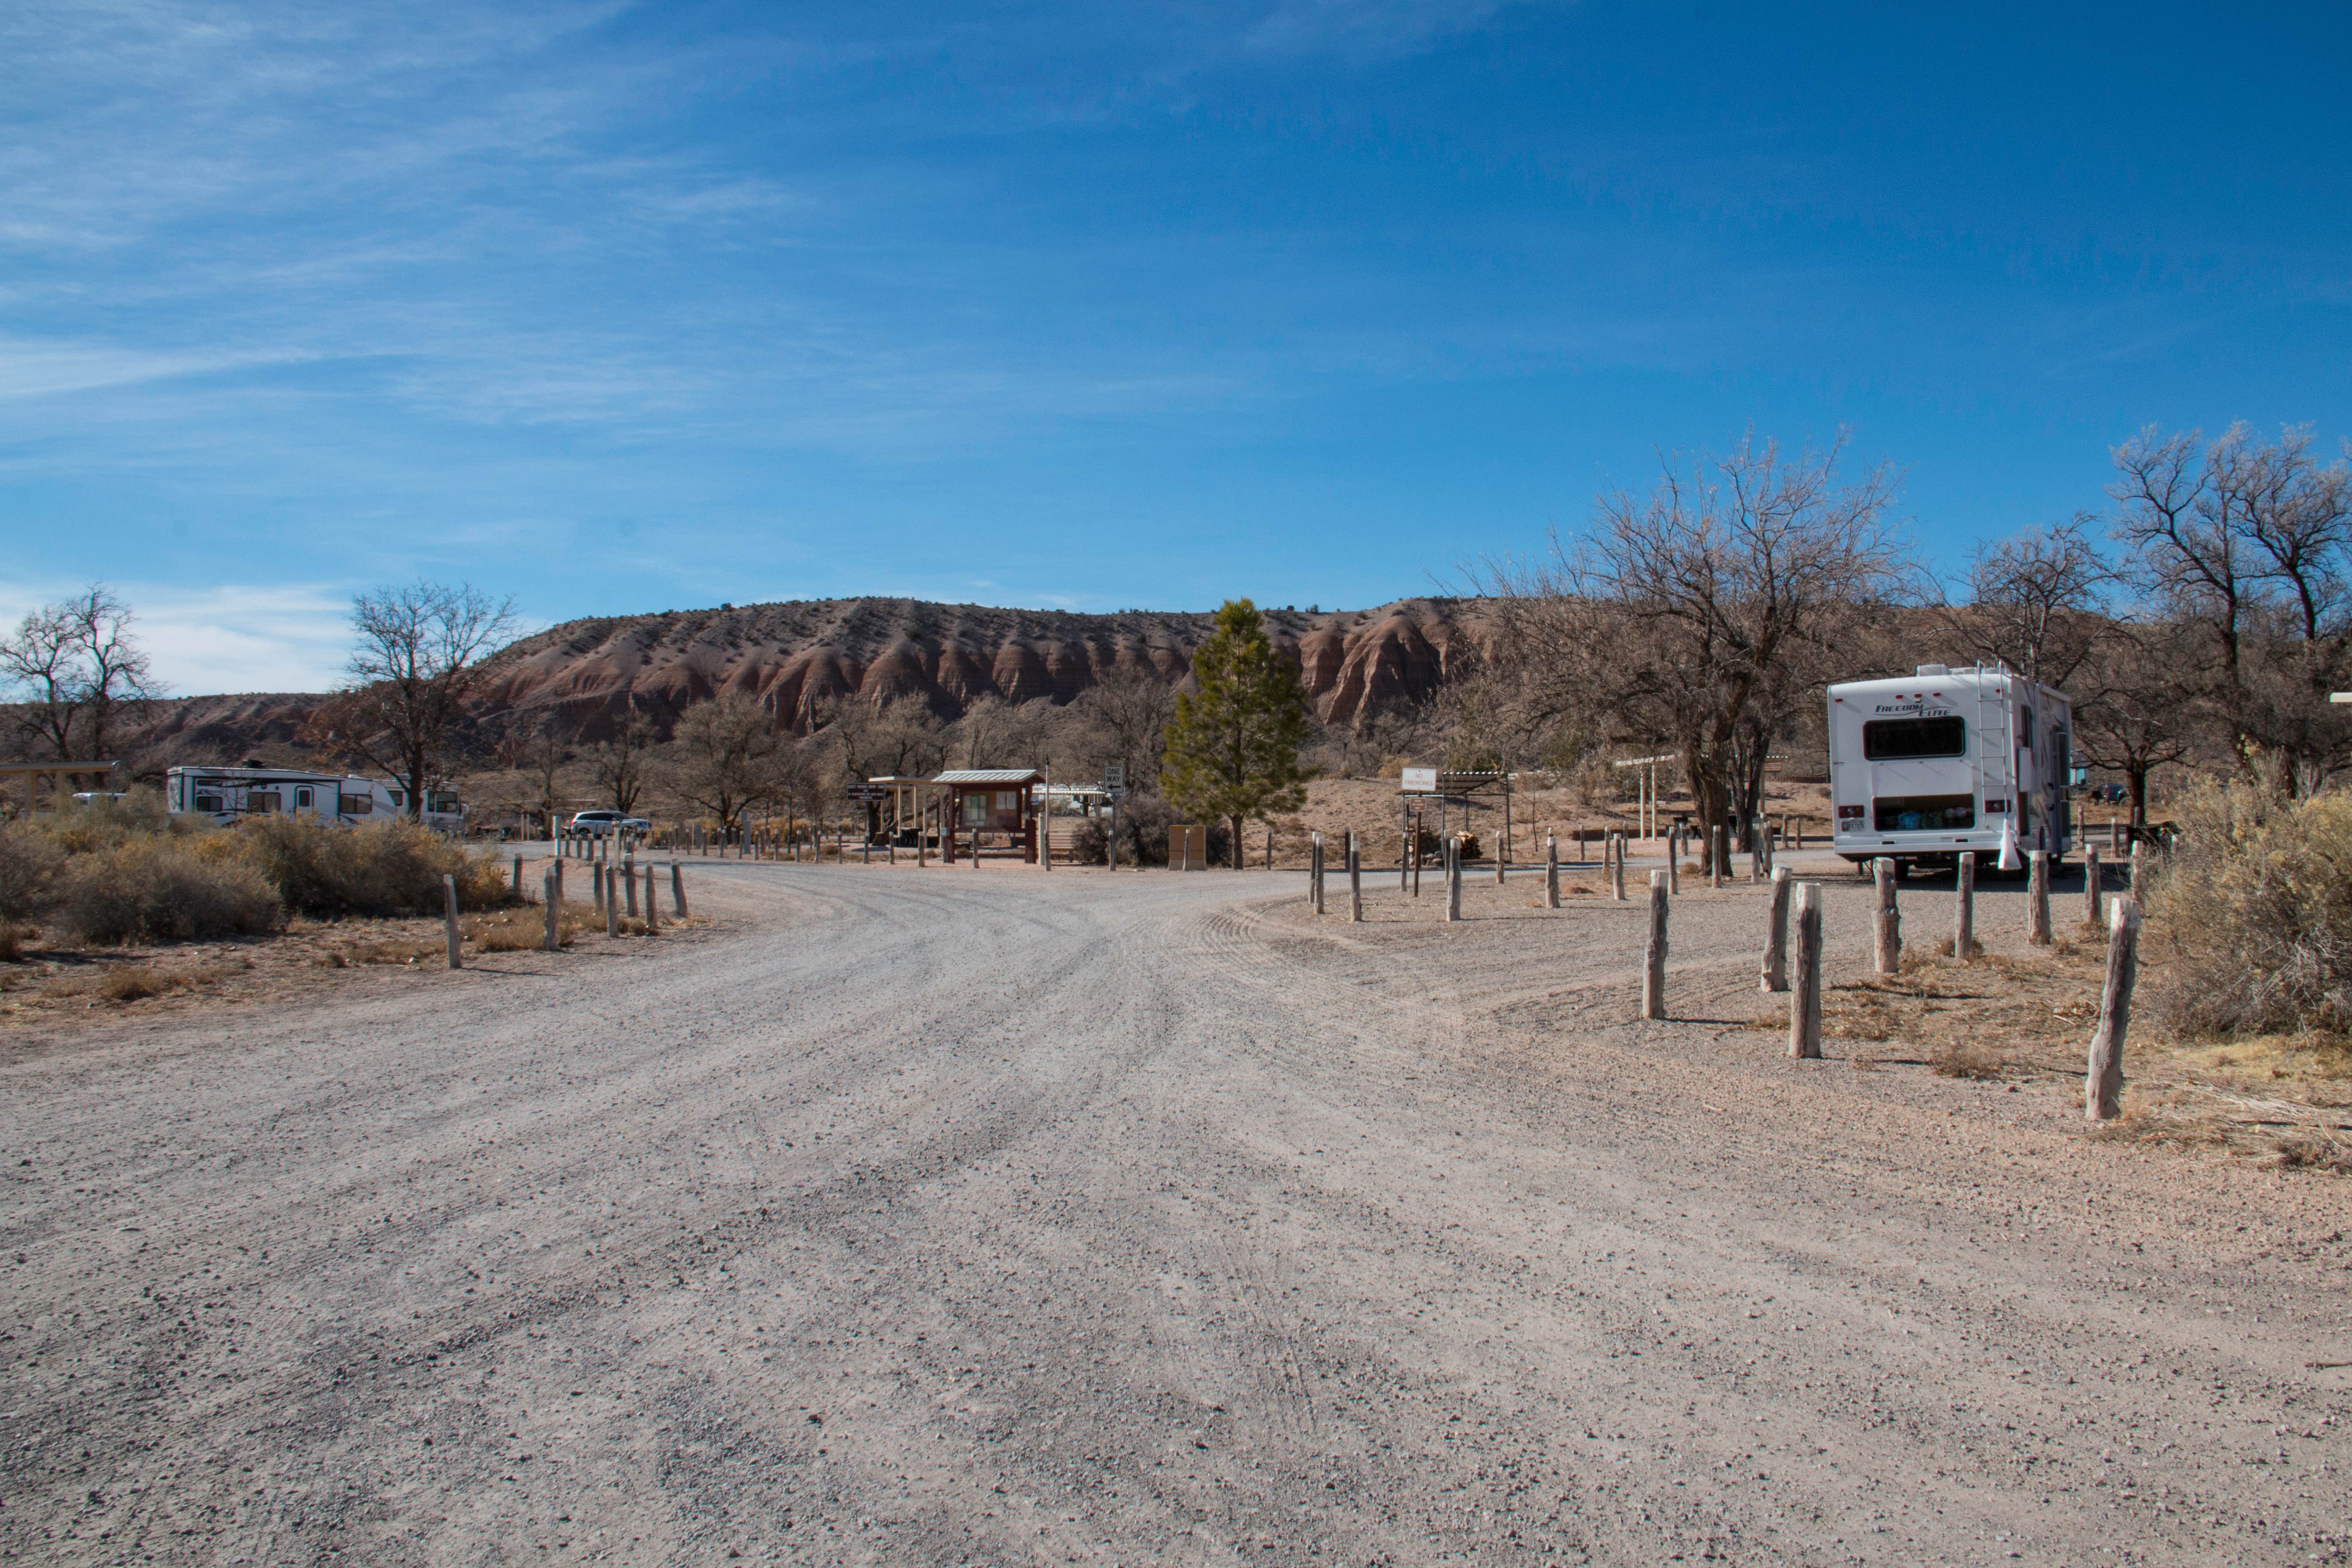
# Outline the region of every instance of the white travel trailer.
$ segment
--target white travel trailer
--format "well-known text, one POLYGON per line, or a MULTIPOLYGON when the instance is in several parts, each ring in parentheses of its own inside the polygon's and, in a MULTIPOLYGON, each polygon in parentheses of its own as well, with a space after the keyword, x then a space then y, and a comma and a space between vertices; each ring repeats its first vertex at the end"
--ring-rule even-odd
POLYGON ((2065 695, 1999 667, 1958 670, 1925 664, 1914 677, 1831 685, 1827 692, 1834 850, 1857 863, 1888 857, 1902 869, 1915 865, 1950 866, 1961 852, 2000 853, 2005 832, 2013 831, 2019 853, 2042 848, 2062 858, 2073 846, 2068 786, 2071 781, 2071 701, 2065 695))
MULTIPOLYGON (((355 825, 404 815, 404 787, 355 775, 249 766, 227 767, 175 766, 166 771, 166 808, 173 813, 201 813, 226 826, 251 815, 289 814, 355 825)), ((463 811, 454 789, 427 790, 422 821, 427 826, 448 834, 463 831, 463 811)))

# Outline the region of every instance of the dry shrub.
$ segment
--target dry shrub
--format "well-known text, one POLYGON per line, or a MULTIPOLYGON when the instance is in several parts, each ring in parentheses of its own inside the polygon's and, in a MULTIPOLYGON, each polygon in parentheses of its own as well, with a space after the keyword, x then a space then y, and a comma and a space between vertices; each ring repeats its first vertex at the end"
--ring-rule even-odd
POLYGON ((1962 1037, 1947 1040, 1937 1050, 1931 1063, 1931 1069, 1939 1076, 1979 1080, 1995 1080, 2004 1076, 2005 1061, 1998 1051, 1977 1041, 1962 1037))
POLYGON ((403 821, 346 827, 289 815, 244 822, 234 834, 244 853, 271 882, 287 910, 317 915, 437 915, 443 911, 442 876, 456 876, 460 909, 496 908, 511 896, 495 861, 476 858, 417 824, 403 821))
POLYGON ((5 921, 0 921, 0 962, 12 964, 21 963, 24 957, 23 944, 27 933, 24 929, 5 921))
POLYGON ((0 922, 37 915, 47 909, 55 897, 65 857, 49 837, 31 824, 20 822, 0 828, 0 922))
MULTIPOLYGON (((543 906, 532 906, 484 917, 469 923, 465 931, 466 939, 482 952, 537 951, 543 945, 545 911, 543 906)), ((559 910, 558 945, 568 944, 578 931, 588 927, 589 919, 567 907, 559 910)))
POLYGON ((266 931, 278 925, 281 913, 275 889, 251 866, 222 851, 226 836, 153 836, 126 839, 114 847, 71 858, 60 913, 64 926, 83 941, 103 942, 195 940, 266 931))
POLYGON ((2199 1036, 2352 1030, 2352 797, 2332 795, 2286 802, 2261 784, 2234 782, 2200 784, 2178 805, 2182 837, 2147 890, 2151 945, 2163 959, 2149 986, 2151 1012, 2178 1032, 2199 1036))

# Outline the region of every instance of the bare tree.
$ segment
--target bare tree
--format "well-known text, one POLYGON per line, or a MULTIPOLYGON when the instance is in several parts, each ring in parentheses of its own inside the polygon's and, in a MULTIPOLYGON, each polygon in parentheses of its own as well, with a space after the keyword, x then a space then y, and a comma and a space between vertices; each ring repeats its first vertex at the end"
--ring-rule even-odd
POLYGON ((1997 661, 2032 680, 2063 689, 2091 658, 2105 627, 2105 593, 2116 577, 2091 535, 2096 517, 2080 512, 2066 522, 2046 529, 2029 528, 2007 539, 1979 548, 1969 574, 1966 605, 1937 606, 1946 629, 1979 661, 1997 661))
POLYGON ((2196 630, 2167 617, 2143 623, 2114 622, 2108 628, 2078 674, 2074 718, 2076 752, 2084 763, 2124 774, 2134 826, 2146 826, 2149 779, 2158 768, 2192 757, 2198 715, 2184 695, 2181 674, 2195 659, 2196 630))
POLYGON ((447 586, 421 582, 356 596, 352 621, 357 645, 347 667, 348 685, 314 714, 310 729, 315 744, 384 770, 405 786, 404 812, 421 818, 425 788, 442 775, 443 760, 463 715, 466 700, 480 682, 482 661, 515 625, 511 599, 494 602, 470 585, 447 586))
POLYGON ((625 713, 614 740, 598 743, 593 757, 593 775, 598 788, 612 803, 613 808, 625 816, 631 813, 647 785, 647 752, 654 741, 651 721, 630 711, 625 713))
POLYGON ((14 635, 0 639, 0 679, 19 688, 26 697, 19 721, 30 739, 59 760, 73 760, 77 748, 103 760, 120 709, 152 695, 152 676, 148 657, 131 637, 132 612, 103 584, 93 584, 77 596, 28 613, 14 635))
POLYGON ((1827 450, 1784 460, 1776 444, 1748 438, 1732 453, 1701 458, 1685 475, 1670 462, 1646 500, 1621 491, 1599 499, 1591 529, 1571 548, 1555 539, 1550 559, 1530 566, 1489 568, 1485 586, 1497 598, 1496 665, 1517 683, 1530 720, 1588 722, 1600 743, 1671 746, 1680 752, 1700 820, 1719 823, 1736 808, 1743 820, 1757 809, 1761 762, 1739 778, 1740 749, 1783 676, 1859 610, 1884 597, 1906 568, 1902 547, 1886 522, 1895 479, 1884 465, 1843 486, 1835 474, 1844 437, 1827 450))
POLYGON ((674 732, 678 752, 672 769, 672 785, 680 795, 715 816, 722 828, 733 828, 747 810, 782 802, 790 795, 800 772, 785 736, 776 729, 769 713, 756 701, 736 691, 692 707, 680 717, 674 732))
POLYGON ((2135 552, 2134 584, 2157 608, 2198 634, 2184 669, 2201 677, 2180 694, 2210 705, 2241 770, 2252 774, 2259 753, 2274 753, 2287 765, 2276 775, 2287 785, 2309 791, 2352 763, 2352 721, 2327 707, 2327 692, 2344 682, 2352 662, 2352 469, 2343 460, 2322 468, 2311 456, 2308 430, 2289 426, 2275 444, 2263 444, 2241 423, 2208 445, 2195 430, 2164 437, 2152 426, 2113 453, 2118 477, 2109 490, 2121 507, 2119 532, 2135 552))
POLYGON ((1117 668, 1078 696, 1072 707, 1101 731, 1103 760, 1120 763, 1132 786, 1142 787, 1160 777, 1165 756, 1167 729, 1175 715, 1175 687, 1159 675, 1117 668))

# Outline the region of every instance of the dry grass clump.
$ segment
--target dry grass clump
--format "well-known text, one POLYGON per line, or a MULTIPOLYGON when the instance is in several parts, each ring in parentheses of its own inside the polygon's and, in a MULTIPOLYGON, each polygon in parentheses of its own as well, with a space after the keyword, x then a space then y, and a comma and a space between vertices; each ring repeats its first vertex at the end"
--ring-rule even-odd
POLYGON ((2003 1053, 1977 1040, 1963 1036, 1946 1039, 1937 1048, 1930 1062, 1931 1070, 1939 1076, 1982 1081, 1995 1080, 2005 1077, 2009 1063, 2003 1053))
POLYGON ((37 913, 51 901, 64 862, 64 855, 47 835, 28 824, 19 822, 0 828, 0 921, 11 921, 37 913))
POLYGON ((2352 1029, 2352 797, 2330 795, 2289 802, 2258 783, 2201 784, 2179 804, 2183 836, 2147 896, 2152 955, 2160 959, 2147 991, 2151 1013, 2182 1036, 2217 1037, 2315 1030, 2342 1033, 2352 1029))
MULTIPOLYGON (((462 934, 478 951, 487 952, 537 951, 544 945, 544 907, 534 905, 505 910, 478 918, 467 923, 462 934)), ((566 906, 558 909, 558 945, 569 945, 576 935, 593 925, 590 916, 566 906)))
POLYGON ((254 966, 249 959, 238 964, 163 969, 148 964, 120 964, 56 976, 42 984, 40 994, 54 998, 93 997, 125 1003, 215 984, 238 970, 249 970, 254 966))
POLYGON ((259 871, 215 842, 194 837, 154 836, 125 838, 113 846, 71 858, 59 912, 64 927, 85 942, 120 943, 140 941, 184 941, 267 931, 280 924, 281 910, 276 890, 259 871))

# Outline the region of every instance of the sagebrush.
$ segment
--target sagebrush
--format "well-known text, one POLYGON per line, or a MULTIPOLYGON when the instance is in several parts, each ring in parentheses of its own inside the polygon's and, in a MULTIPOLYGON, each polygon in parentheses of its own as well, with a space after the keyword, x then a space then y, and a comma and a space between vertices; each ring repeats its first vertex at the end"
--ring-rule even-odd
POLYGON ((2157 1016, 2179 1033, 2194 1036, 2352 1031, 2352 796, 2333 794, 2286 801, 2261 784, 2235 782, 2193 787, 2176 808, 2181 835, 2148 889, 2147 913, 2155 967, 2148 998, 2157 1016))

